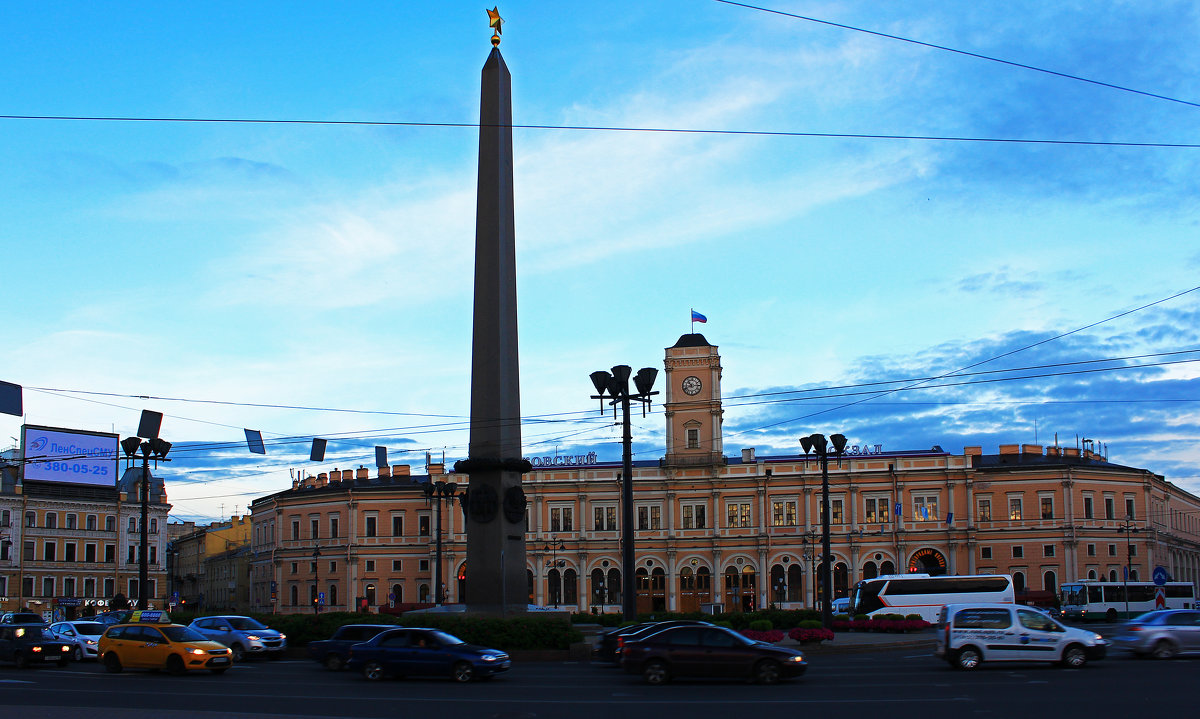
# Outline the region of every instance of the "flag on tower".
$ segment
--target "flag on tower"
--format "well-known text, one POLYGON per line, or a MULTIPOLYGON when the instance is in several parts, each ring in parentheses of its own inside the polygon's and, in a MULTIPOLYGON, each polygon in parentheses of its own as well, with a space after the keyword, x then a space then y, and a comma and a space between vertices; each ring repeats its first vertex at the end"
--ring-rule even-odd
POLYGON ((707 323, 707 318, 702 314, 697 312, 693 309, 691 312, 691 322, 696 323, 694 322, 707 323))

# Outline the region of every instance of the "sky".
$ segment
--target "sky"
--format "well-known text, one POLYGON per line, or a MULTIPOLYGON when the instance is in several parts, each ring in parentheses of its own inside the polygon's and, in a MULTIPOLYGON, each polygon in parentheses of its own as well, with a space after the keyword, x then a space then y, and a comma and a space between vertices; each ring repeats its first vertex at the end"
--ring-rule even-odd
MULTIPOLYGON (((1200 494, 1200 72, 1200 7, 1192 2, 823 2, 763 0, 759 9, 711 0, 615 0, 591 5, 519 1, 504 3, 502 52, 512 75, 513 111, 514 129, 518 304, 524 445, 527 456, 595 451, 602 460, 620 461, 620 431, 591 397, 590 372, 620 364, 661 367, 665 349, 691 330, 691 308, 709 319, 696 327, 722 354, 725 454, 796 455, 799 437, 818 431, 894 451, 1026 443, 1074 445, 1089 437, 1117 463, 1147 469, 1200 494)), ((252 499, 291 487, 292 475, 373 465, 375 445, 421 475, 427 453, 450 464, 467 453, 479 74, 492 46, 484 5, 463 2, 299 3, 267 0, 253 3, 48 2, 0 4, 0 234, 6 267, 0 289, 7 339, 0 347, 0 380, 23 386, 25 417, 0 416, 1 445, 15 445, 22 423, 134 435, 143 408, 165 413, 161 435, 175 444, 165 476, 174 519, 208 522, 245 511, 252 499), (308 462, 311 437, 329 438, 325 463, 308 462), (268 454, 247 452, 244 428, 261 431, 268 454), (222 122, 212 120, 322 120, 325 124, 222 122)), ((664 455, 664 421, 658 405, 633 416, 636 459, 664 455)))

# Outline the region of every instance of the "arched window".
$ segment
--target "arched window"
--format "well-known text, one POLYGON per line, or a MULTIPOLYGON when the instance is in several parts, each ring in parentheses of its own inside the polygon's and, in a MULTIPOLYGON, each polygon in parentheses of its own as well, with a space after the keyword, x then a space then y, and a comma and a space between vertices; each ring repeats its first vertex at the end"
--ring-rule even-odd
POLYGON ((397 583, 392 585, 391 592, 393 596, 396 603, 399 604, 403 602, 403 588, 401 584, 397 583))
POLYGON ((1026 588, 1025 577, 1022 572, 1013 572, 1013 587, 1015 592, 1024 592, 1026 588))
POLYGON ((557 568, 552 568, 547 575, 547 590, 546 603, 557 608, 561 600, 561 579, 560 574, 557 568))
POLYGON ((886 560, 881 563, 880 568, 880 575, 892 575, 896 573, 895 569, 895 565, 890 560, 886 560))
POLYGON ((374 584, 367 584, 365 588, 364 595, 369 606, 372 607, 376 606, 376 588, 374 584))
POLYGON ((429 603, 430 599, 430 590, 428 584, 420 584, 418 588, 419 603, 429 603))
POLYGON ((1138 581, 1139 577, 1138 576, 1138 572, 1137 568, 1132 568, 1130 571, 1130 581, 1138 581))
POLYGON ((97 530, 97 517, 94 515, 87 515, 85 522, 85 526, 87 530, 92 531, 97 530))
POLYGON ((608 571, 606 586, 608 598, 607 604, 618 604, 622 603, 622 598, 621 594, 622 588, 620 570, 613 568, 608 571))
POLYGON ((579 601, 578 590, 578 576, 576 572, 573 568, 569 568, 564 572, 563 589, 563 603, 570 606, 577 606, 579 601))
POLYGON ((1117 582, 1117 573, 1115 569, 1109 570, 1109 582, 1117 582))
POLYGON ((875 578, 878 574, 877 566, 874 561, 869 561, 864 564, 862 571, 862 578, 865 580, 875 578))
POLYGON ((833 598, 847 597, 848 593, 848 568, 846 564, 842 562, 838 562, 834 565, 833 576, 833 598))
POLYGON ((770 572, 770 595, 772 603, 782 603, 787 601, 787 585, 785 569, 782 564, 776 564, 771 567, 770 572))
POLYGON ((598 568, 592 571, 590 577, 591 586, 590 589, 590 603, 593 605, 602 605, 606 603, 606 596, 605 589, 604 574, 602 570, 598 568))
POLYGON ((137 531, 137 527, 136 518, 131 516, 128 520, 128 532, 133 532, 137 531))
POLYGON ((1051 592, 1057 592, 1057 585, 1055 572, 1051 571, 1046 571, 1043 576, 1043 590, 1051 592))
POLYGON ((1093 569, 1088 571, 1088 579, 1094 580, 1097 578, 1097 574, 1095 570, 1093 569))
POLYGON ((299 604, 298 595, 299 597, 297 585, 293 584, 290 587, 290 604, 294 607, 299 604))
POLYGON ((527 588, 527 601, 530 605, 535 603, 534 584, 534 578, 532 570, 527 568, 526 572, 527 588))
POLYGON ((336 583, 332 583, 329 585, 326 605, 332 608, 338 606, 338 588, 336 583))
POLYGON ((792 564, 788 567, 787 574, 787 601, 792 602, 797 602, 802 601, 804 588, 803 585, 803 569, 800 565, 792 564))

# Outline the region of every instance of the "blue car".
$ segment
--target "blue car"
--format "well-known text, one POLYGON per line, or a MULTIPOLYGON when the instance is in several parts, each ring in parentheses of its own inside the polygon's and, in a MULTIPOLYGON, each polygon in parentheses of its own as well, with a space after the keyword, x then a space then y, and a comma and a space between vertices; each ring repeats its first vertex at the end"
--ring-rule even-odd
POLYGON ((380 633, 370 640, 351 647, 347 667, 352 670, 361 672, 366 679, 376 681, 388 676, 445 676, 459 682, 490 678, 511 668, 510 656, 502 651, 468 644, 454 636, 436 629, 422 628, 399 628, 380 633))

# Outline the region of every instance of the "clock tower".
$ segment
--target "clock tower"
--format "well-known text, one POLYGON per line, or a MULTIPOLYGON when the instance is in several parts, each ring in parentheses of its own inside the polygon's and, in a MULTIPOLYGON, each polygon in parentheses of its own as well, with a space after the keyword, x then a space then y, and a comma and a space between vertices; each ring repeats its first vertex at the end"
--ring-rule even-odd
POLYGON ((720 358, 716 346, 711 345, 700 333, 683 334, 675 345, 665 349, 666 386, 664 407, 666 419, 666 464, 677 466, 699 466, 719 463, 723 456, 722 433, 723 413, 720 388, 721 372, 720 358))

